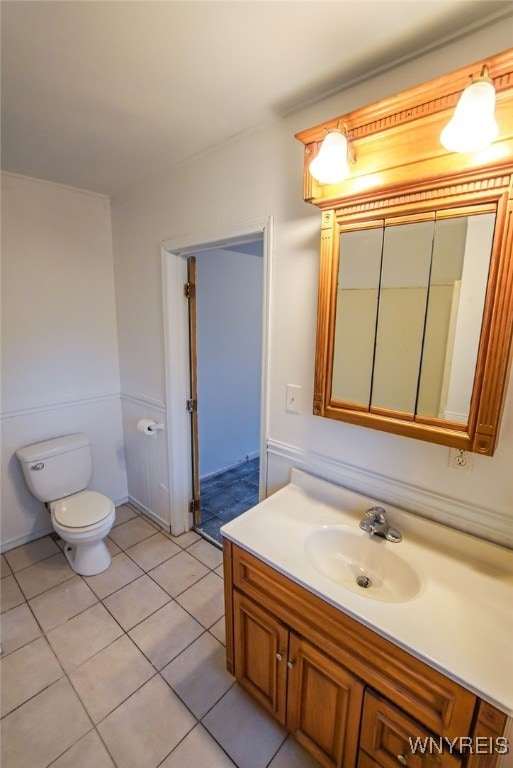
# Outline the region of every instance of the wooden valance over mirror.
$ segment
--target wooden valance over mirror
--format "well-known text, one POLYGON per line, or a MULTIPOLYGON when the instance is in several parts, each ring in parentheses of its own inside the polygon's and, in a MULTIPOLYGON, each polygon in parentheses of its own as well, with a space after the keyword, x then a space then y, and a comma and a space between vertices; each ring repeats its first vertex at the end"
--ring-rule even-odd
POLYGON ((314 414, 488 455, 496 449, 511 360, 513 322, 513 54, 513 49, 297 134, 304 147, 304 199, 321 208, 321 243, 314 395, 314 414), (466 85, 485 71, 495 89, 498 137, 484 150, 460 152, 449 151, 440 143, 440 134, 449 121, 466 85), (327 133, 341 127, 348 141, 349 176, 343 182, 322 184, 314 179, 309 169, 327 133))

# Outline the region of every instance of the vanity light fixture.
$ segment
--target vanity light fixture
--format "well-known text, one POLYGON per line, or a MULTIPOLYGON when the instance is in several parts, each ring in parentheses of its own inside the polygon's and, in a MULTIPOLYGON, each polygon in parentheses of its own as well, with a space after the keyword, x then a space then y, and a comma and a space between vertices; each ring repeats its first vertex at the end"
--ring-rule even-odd
POLYGON ((336 184, 342 182, 350 175, 349 162, 355 162, 354 156, 352 155, 347 134, 347 127, 344 123, 342 131, 338 126, 334 129, 330 131, 326 131, 326 135, 316 156, 310 164, 309 169, 311 175, 321 184, 336 184))
POLYGON ((442 131, 440 138, 441 144, 447 149, 454 152, 474 152, 488 147, 498 136, 499 129, 494 116, 495 104, 495 89, 486 65, 484 65, 478 78, 471 77, 458 102, 452 118, 442 131))

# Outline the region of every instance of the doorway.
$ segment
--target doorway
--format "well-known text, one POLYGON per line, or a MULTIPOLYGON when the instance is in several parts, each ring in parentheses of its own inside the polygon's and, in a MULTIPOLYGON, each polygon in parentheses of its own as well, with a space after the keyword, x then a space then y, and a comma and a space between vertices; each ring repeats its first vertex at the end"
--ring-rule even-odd
POLYGON ((195 411, 191 416, 194 527, 202 535, 221 544, 221 526, 259 502, 262 341, 263 264, 263 238, 261 234, 257 239, 235 245, 209 249, 189 257, 189 284, 194 274, 194 290, 189 290, 190 328, 191 395, 195 411))
MULTIPOLYGON (((250 501, 249 507, 266 496, 268 417, 268 355, 270 330, 269 303, 271 280, 272 216, 263 220, 253 221, 203 236, 191 236, 162 243, 166 392, 167 414, 166 414, 171 532, 178 535, 194 526, 193 507, 193 473, 192 468, 193 446, 191 438, 191 415, 186 406, 191 398, 188 301, 184 297, 184 286, 187 282, 187 261, 189 256, 196 255, 206 260, 223 250, 226 258, 260 258, 261 271, 260 278, 261 293, 260 316, 256 323, 261 330, 260 371, 253 375, 253 383, 260 396, 259 406, 257 447, 238 452, 233 459, 224 457, 225 466, 208 463, 208 458, 199 461, 201 446, 201 434, 198 428, 199 440, 197 480, 203 477, 203 495, 228 485, 228 480, 246 477, 245 487, 254 492, 237 501, 250 501), (260 248, 261 256, 256 257, 250 253, 256 248, 260 248), (228 474, 224 477, 215 477, 223 471, 228 474)), ((196 525, 202 534, 219 541, 212 533, 214 523, 201 531, 210 518, 218 517, 221 521, 235 514, 235 510, 227 511, 228 505, 214 511, 214 497, 203 500, 206 508, 203 522, 197 520, 196 525)), ((226 427, 218 436, 228 448, 237 442, 226 427)), ((218 367, 225 365, 217 354, 218 367)), ((233 500, 231 488, 228 501, 233 500)))

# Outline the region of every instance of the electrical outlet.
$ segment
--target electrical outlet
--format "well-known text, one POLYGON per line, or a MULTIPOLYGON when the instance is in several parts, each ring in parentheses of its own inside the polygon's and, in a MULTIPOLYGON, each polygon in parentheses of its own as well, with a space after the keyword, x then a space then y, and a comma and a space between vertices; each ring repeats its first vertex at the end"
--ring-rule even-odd
POLYGON ((449 467, 460 471, 464 471, 469 473, 472 472, 472 455, 463 449, 450 448, 449 455, 449 467))
POLYGON ((293 385, 289 384, 286 388, 286 410, 291 413, 300 414, 301 397, 300 399, 301 387, 298 385, 293 385))

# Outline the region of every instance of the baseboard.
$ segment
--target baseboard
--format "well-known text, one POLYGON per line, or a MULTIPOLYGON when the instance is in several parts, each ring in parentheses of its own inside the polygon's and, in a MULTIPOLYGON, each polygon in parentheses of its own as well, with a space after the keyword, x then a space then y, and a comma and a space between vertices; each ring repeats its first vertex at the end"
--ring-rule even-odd
POLYGON ((30 533, 0 544, 0 553, 5 552, 43 537, 54 532, 53 527, 49 526, 50 527, 42 529, 30 533))
POLYGON ((170 523, 162 518, 139 501, 133 497, 129 495, 127 501, 137 510, 155 522, 161 527, 168 532, 170 532, 170 523))
POLYGON ((221 473, 240 466, 245 463, 254 459, 259 458, 260 454, 260 450, 256 450, 247 454, 245 458, 237 461, 223 468, 218 469, 206 475, 201 476, 199 480, 207 480, 211 477, 213 477, 221 473))
POLYGON ((448 526, 513 549, 513 539, 510 517, 492 510, 425 489, 412 483, 396 480, 360 467, 274 440, 268 440, 268 454, 277 456, 287 461, 290 465, 363 494, 406 510, 448 526))
MULTIPOLYGON (((54 532, 53 526, 49 526, 49 527, 18 537, 7 542, 0 543, 0 553, 10 550, 22 545, 43 537, 54 532)), ((122 498, 114 500, 114 504, 116 507, 120 506, 128 501, 128 497, 126 496, 122 498)))

